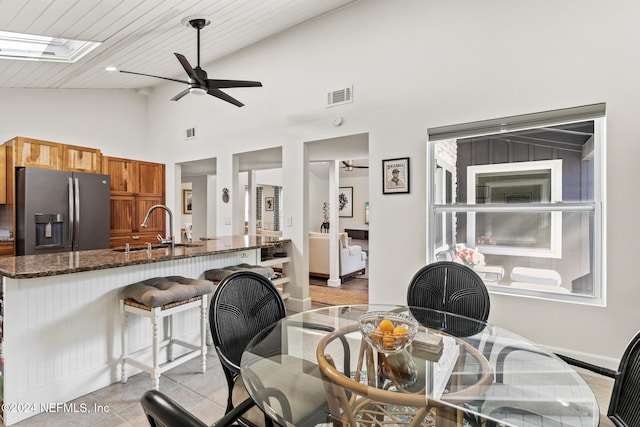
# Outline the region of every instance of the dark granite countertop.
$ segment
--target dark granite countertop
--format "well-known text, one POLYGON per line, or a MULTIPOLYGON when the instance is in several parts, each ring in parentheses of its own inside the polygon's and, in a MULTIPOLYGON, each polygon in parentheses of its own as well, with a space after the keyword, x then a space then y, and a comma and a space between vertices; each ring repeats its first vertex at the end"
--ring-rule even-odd
POLYGON ((263 236, 229 236, 193 243, 198 246, 176 247, 173 252, 168 248, 155 249, 150 252, 144 251, 131 252, 128 254, 110 249, 70 252, 50 254, 9 257, 0 258, 0 275, 19 279, 43 277, 87 271, 92 271, 133 265, 167 261, 178 259, 267 247, 291 241, 286 239, 263 236))

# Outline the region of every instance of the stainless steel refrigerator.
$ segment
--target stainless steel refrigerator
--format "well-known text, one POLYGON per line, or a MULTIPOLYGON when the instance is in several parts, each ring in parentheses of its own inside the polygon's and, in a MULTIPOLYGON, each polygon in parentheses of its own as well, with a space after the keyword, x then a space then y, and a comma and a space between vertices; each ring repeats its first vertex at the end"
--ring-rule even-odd
POLYGON ((110 226, 110 180, 108 175, 60 171, 35 168, 16 168, 16 193, 15 197, 16 211, 16 255, 39 254, 109 248, 110 226))

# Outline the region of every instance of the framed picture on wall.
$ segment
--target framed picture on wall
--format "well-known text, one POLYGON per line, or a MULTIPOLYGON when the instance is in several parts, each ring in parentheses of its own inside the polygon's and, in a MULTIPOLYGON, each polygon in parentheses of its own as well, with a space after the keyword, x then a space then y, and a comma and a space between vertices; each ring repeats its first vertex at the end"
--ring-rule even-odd
POLYGON ((265 197, 265 211, 273 211, 274 209, 274 198, 272 197, 265 197))
POLYGON ((382 161, 383 173, 383 194, 389 194, 410 193, 410 180, 409 157, 405 158, 389 159, 382 161))
POLYGON ((192 190, 188 189, 183 189, 183 204, 182 202, 183 210, 183 214, 191 214, 192 212, 192 190))
POLYGON ((339 187, 338 200, 339 213, 339 217, 353 217, 353 187, 339 187))

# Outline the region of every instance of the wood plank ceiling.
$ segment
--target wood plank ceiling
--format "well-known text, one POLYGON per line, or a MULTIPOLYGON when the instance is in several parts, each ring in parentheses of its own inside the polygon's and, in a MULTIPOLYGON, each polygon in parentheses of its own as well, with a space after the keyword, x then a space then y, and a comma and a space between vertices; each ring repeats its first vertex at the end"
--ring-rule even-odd
MULTIPOLYGON (((0 88, 135 88, 148 87, 163 82, 159 79, 105 71, 105 66, 115 66, 126 70, 180 79, 184 79, 184 71, 172 52, 182 53, 195 67, 196 59, 196 31, 180 22, 185 18, 194 15, 207 17, 212 23, 201 32, 201 65, 207 64, 268 37, 347 5, 355 0, 88 0, 0 0, 0 30, 102 42, 99 47, 74 64, 0 59, 0 88)), ((230 77, 239 79, 252 77, 239 74, 230 77)))

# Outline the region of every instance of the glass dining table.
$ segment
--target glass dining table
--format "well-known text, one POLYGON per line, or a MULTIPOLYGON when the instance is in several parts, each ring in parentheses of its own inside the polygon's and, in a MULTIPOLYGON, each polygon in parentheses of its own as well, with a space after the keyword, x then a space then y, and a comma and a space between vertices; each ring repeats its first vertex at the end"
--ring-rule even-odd
POLYGON ((598 426, 599 409, 593 392, 577 372, 546 349, 503 328, 462 316, 425 308, 371 304, 367 305, 333 306, 290 315, 259 333, 249 344, 242 355, 241 372, 246 389, 261 409, 282 426, 342 425, 347 426, 442 426, 483 425, 532 426, 598 426), (359 318, 369 312, 385 312, 407 316, 416 320, 419 327, 412 344, 399 352, 377 351, 365 340, 359 328, 359 318))

